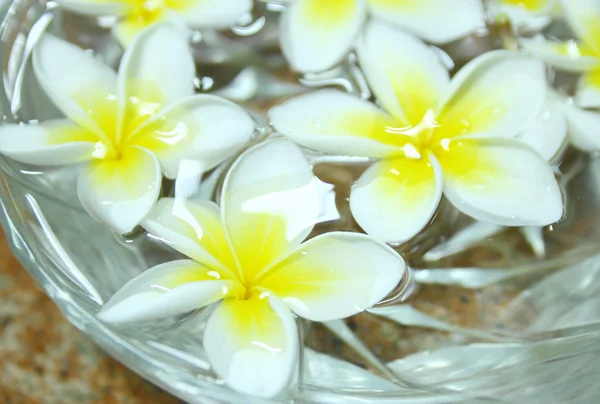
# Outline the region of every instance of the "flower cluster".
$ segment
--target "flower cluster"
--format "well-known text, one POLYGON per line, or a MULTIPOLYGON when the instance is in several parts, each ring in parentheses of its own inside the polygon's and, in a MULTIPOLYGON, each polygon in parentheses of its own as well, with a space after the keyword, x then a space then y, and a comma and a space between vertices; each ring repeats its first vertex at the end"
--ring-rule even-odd
POLYGON ((214 372, 236 391, 271 399, 286 394, 297 381, 301 340, 296 317, 318 322, 340 319, 365 311, 385 299, 405 277, 408 270, 402 256, 390 247, 411 240, 433 221, 443 196, 460 212, 478 220, 504 226, 545 226, 561 220, 564 201, 551 164, 560 158, 568 137, 573 145, 586 151, 600 151, 600 3, 596 0, 493 0, 486 4, 496 19, 503 15, 515 26, 531 32, 549 24, 559 5, 579 39, 561 43, 533 37, 518 41, 525 51, 499 50, 482 53, 451 75, 441 58, 442 52, 425 43, 446 44, 485 28, 485 11, 480 0, 327 0, 290 0, 281 16, 281 48, 292 69, 303 74, 329 70, 354 52, 373 99, 330 88, 304 93, 275 106, 268 112, 273 136, 248 148, 257 126, 247 110, 220 96, 195 93, 196 72, 188 28, 229 28, 252 9, 251 0, 59 0, 61 7, 80 14, 118 16, 113 32, 126 49, 117 72, 86 51, 46 33, 34 47, 32 62, 37 82, 65 117, 36 124, 7 124, 0 127, 0 153, 22 163, 45 166, 69 165, 79 171, 77 193, 84 210, 116 233, 128 233, 138 226, 188 258, 155 266, 128 282, 97 314, 105 322, 119 324, 160 319, 208 307, 210 311, 202 340, 214 372), (313 237, 316 224, 327 219, 326 202, 334 197, 314 174, 304 149, 339 156, 361 157, 370 164, 353 186, 349 198, 351 214, 365 233, 332 231, 313 237), (238 156, 226 173, 219 203, 168 196, 162 186, 165 179, 183 184, 238 156), (556 68, 582 74, 573 100, 551 89, 545 63, 556 68))

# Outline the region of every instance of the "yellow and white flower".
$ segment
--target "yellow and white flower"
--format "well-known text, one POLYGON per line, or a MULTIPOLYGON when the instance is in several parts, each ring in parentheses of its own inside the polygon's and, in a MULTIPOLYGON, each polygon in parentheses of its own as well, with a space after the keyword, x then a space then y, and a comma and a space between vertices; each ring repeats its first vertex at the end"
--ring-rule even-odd
POLYGON ((556 14, 558 4, 558 0, 487 0, 486 3, 488 9, 496 19, 507 18, 510 22, 517 30, 530 31, 537 31, 542 29, 550 23, 554 14, 556 14))
POLYGON ((561 194, 551 167, 541 156, 523 142, 513 138, 534 121, 546 104, 547 88, 544 65, 531 56, 509 51, 498 51, 485 54, 469 63, 450 81, 447 70, 440 63, 435 52, 413 36, 381 23, 371 22, 358 44, 359 62, 384 111, 367 101, 341 91, 326 89, 298 97, 272 109, 270 113, 271 121, 276 129, 305 147, 331 153, 380 159, 366 171, 352 189, 350 204, 353 215, 367 233, 387 242, 404 242, 420 232, 434 215, 443 193, 460 210, 477 219, 511 226, 546 225, 560 219, 563 211, 561 194))
POLYGON ((485 27, 483 7, 480 0, 326 0, 293 0, 283 13, 280 25, 282 50, 292 67, 299 72, 315 72, 327 70, 339 62, 348 54, 365 22, 367 15, 392 23, 421 38, 436 44, 443 44, 453 41, 485 27))
POLYGON ((114 230, 123 233, 130 232, 150 210, 158 198, 163 176, 173 179, 192 170, 196 173, 210 169, 242 148, 254 131, 255 123, 244 110, 227 100, 209 95, 194 95, 195 68, 188 42, 179 30, 169 25, 160 24, 142 33, 125 53, 118 74, 85 51, 56 37, 45 35, 34 50, 33 65, 36 77, 49 97, 67 118, 47 121, 37 125, 0 125, 0 152, 23 163, 51 166, 88 162, 78 180, 77 191, 83 207, 93 216, 114 230))
POLYGON ((56 0, 62 7, 77 13, 95 16, 114 15, 121 17, 114 27, 114 34, 123 46, 127 46, 139 32, 151 25, 165 20, 182 21, 187 26, 193 29, 201 29, 210 28, 221 29, 231 27, 245 14, 252 10, 253 0, 56 0))
POLYGON ((103 321, 117 323, 156 319, 188 312, 216 302, 205 329, 203 342, 210 362, 215 372, 233 388, 241 392, 264 397, 276 397, 294 384, 298 374, 299 333, 292 313, 312 321, 325 321, 347 317, 369 308, 387 296, 404 276, 406 269, 403 259, 389 247, 365 235, 345 232, 326 233, 302 244, 319 218, 321 207, 317 185, 309 165, 299 148, 288 140, 279 138, 250 148, 234 163, 225 180, 221 208, 210 202, 197 203, 169 198, 161 199, 142 224, 152 234, 192 259, 170 262, 153 268, 133 279, 111 298, 98 315, 103 321))

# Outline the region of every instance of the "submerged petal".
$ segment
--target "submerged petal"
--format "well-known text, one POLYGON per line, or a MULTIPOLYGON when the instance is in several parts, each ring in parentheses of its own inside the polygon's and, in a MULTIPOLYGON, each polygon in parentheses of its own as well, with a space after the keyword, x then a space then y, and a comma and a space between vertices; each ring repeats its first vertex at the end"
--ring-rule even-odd
POLYGON ((411 35, 384 23, 371 21, 367 26, 363 35, 358 43, 358 53, 360 64, 366 75, 367 79, 377 98, 390 113, 408 127, 418 125, 428 112, 436 109, 449 86, 450 81, 448 72, 439 59, 439 54, 419 40, 411 35))
POLYGON ((342 60, 348 53, 365 18, 366 12, 365 0, 299 0, 290 3, 281 17, 281 44, 282 50, 293 69, 302 72, 316 72, 329 69, 342 60))
POLYGON ((84 170, 78 180, 78 195, 83 206, 89 214, 119 233, 129 233, 150 210, 157 200, 160 191, 162 178, 159 164, 155 156, 146 150, 140 148, 130 147, 122 150, 121 155, 114 159, 94 160, 84 170))
POLYGON ((561 193, 551 167, 541 156, 528 146, 518 140, 503 138, 479 139, 463 139, 452 140, 436 151, 436 155, 443 169, 445 182, 444 193, 453 205, 463 212, 477 219, 509 226, 543 226, 559 221, 563 213, 563 206, 561 193))
POLYGON ((354 96, 338 90, 325 89, 296 97, 280 105, 273 107, 269 113, 271 122, 277 131, 289 137, 299 144, 305 147, 334 154, 370 157, 383 157, 400 150, 398 144, 402 145, 408 141, 408 137, 395 133, 402 128, 395 128, 396 121, 371 103, 354 96))
POLYGON ((0 153, 20 162, 37 165, 65 165, 91 160, 95 147, 100 140, 96 135, 67 120, 58 119, 44 122, 38 125, 0 125, 0 153))
POLYGON ((144 272, 124 285, 103 307, 97 316, 104 321, 114 323, 121 323, 159 319, 185 313, 202 307, 227 297, 239 296, 244 294, 244 289, 237 279, 228 278, 226 275, 191 260, 178 260, 156 266, 144 272))
POLYGON ((209 319, 204 334, 204 346, 211 364, 216 374, 226 382, 233 389, 243 393, 265 398, 276 398, 292 387, 298 377, 299 339, 297 326, 291 312, 277 297, 265 295, 253 296, 247 300, 226 299, 219 304, 209 319))
POLYGON ((428 41, 439 44, 444 44, 465 36, 485 27, 485 23, 483 6, 481 0, 405 0, 401 1, 389 0, 368 0, 370 12, 376 17, 396 24, 414 34, 428 41))
POLYGON ((443 181, 441 170, 438 163, 433 155, 428 155, 418 160, 406 158, 387 159, 373 165, 365 172, 354 186, 350 198, 350 205, 353 216, 366 233, 382 241, 398 243, 405 242, 420 232, 431 220, 439 204, 442 195, 443 181))
POLYGON ((292 254, 274 267, 259 276, 257 283, 259 287, 268 289, 278 296, 297 314, 312 321, 326 321, 348 317, 371 307, 385 298, 398 284, 404 275, 406 268, 404 261, 393 249, 365 235, 347 232, 332 232, 314 238, 303 244, 292 254))
POLYGON ((171 10, 177 13, 189 27, 196 28, 227 28, 236 24, 241 17, 252 10, 253 4, 253 0, 205 0, 201 1, 193 0, 166 0, 166 6, 171 10))

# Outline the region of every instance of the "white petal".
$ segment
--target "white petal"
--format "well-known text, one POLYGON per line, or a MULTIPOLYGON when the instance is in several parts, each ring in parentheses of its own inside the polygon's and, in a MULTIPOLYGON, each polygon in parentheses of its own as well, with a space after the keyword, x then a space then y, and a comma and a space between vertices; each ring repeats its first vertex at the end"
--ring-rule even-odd
POLYGON ((503 0, 489 0, 487 3, 488 10, 497 18, 504 16, 508 18, 513 26, 521 30, 530 31, 540 31, 552 21, 552 13, 556 6, 556 0, 547 0, 531 2, 518 2, 503 0))
POLYGON ((310 232, 318 220, 321 208, 318 187, 310 166, 299 148, 288 139, 275 139, 253 147, 247 151, 234 163, 224 182, 221 206, 225 224, 235 252, 245 275, 250 278, 259 271, 274 263, 282 256, 296 247, 310 232))
POLYGON ((600 65, 600 58, 591 51, 588 46, 579 42, 574 40, 564 41, 550 41, 546 40, 542 37, 537 37, 533 38, 524 38, 519 41, 523 48, 529 52, 534 56, 541 59, 548 64, 558 69, 567 71, 580 72, 589 70, 600 65))
POLYGON ((564 102, 561 106, 563 111, 566 115, 569 132, 569 137, 573 145, 577 148, 586 151, 596 151, 600 150, 600 112, 589 111, 579 108, 571 102, 564 102))
POLYGON ((226 382, 233 389, 243 393, 264 398, 275 398, 283 394, 295 384, 298 375, 299 339, 297 327, 292 314, 277 297, 261 298, 255 296, 247 300, 227 299, 220 303, 209 319, 204 334, 204 346, 211 364, 216 374, 226 382))
POLYGON ((78 180, 78 193, 81 203, 88 213, 115 231, 122 233, 128 233, 146 216, 158 198, 162 179, 159 162, 154 155, 147 151, 139 148, 125 148, 120 159, 114 160, 96 160, 92 162, 84 170, 78 180))
POLYGON ((100 140, 96 135, 67 120, 51 120, 38 125, 0 125, 0 153, 20 162, 37 165, 65 165, 90 160, 96 143, 100 140))
POLYGON ((578 37, 596 52, 596 55, 600 56, 600 24, 597 23, 600 19, 600 2, 596 0, 561 0, 562 7, 569 24, 578 37))
POLYGON ((316 72, 329 69, 342 60, 348 53, 364 20, 366 13, 365 0, 347 0, 343 2, 330 2, 319 0, 300 0, 291 3, 282 14, 280 23, 281 31, 280 37, 282 50, 293 69, 302 72, 316 72))
POLYGON ((388 246, 362 234, 346 232, 332 232, 314 238, 303 244, 292 254, 273 268, 262 274, 257 281, 257 285, 268 289, 278 296, 297 314, 312 321, 328 321, 347 317, 367 309, 381 301, 398 285, 405 273, 406 266, 402 258, 388 246))
POLYGON ((131 9, 132 5, 129 5, 125 2, 118 0, 55 0, 62 8, 78 13, 90 15, 123 15, 131 9))
POLYGON ((158 113, 132 136, 128 142, 145 148, 153 152, 158 158, 165 174, 168 178, 177 178, 181 172, 184 176, 186 170, 193 170, 200 174, 211 169, 240 150, 250 139, 254 131, 255 124, 249 114, 235 104, 223 98, 210 95, 195 95, 187 98, 158 113))
POLYGON ((369 22, 358 44, 358 55, 361 66, 365 73, 370 86, 374 91, 377 98, 390 113, 402 122, 406 126, 414 126, 420 123, 428 111, 434 110, 438 106, 450 83, 448 71, 439 59, 439 54, 415 37, 392 26, 379 22, 369 22))
POLYGON ((175 249, 201 263, 224 273, 229 272, 232 276, 236 273, 235 269, 236 265, 221 219, 221 212, 217 205, 211 202, 196 202, 170 198, 161 198, 143 220, 141 224, 149 233, 175 249))
POLYGON ((463 212, 477 219, 509 226, 543 226, 559 221, 563 213, 562 197, 551 166, 531 148, 518 140, 503 138, 489 139, 459 139, 448 143, 446 150, 435 153, 444 171, 445 188, 444 193, 453 205, 463 212))
POLYGON ((123 323, 159 319, 185 313, 200 308, 229 296, 243 295, 243 287, 234 279, 224 279, 212 269, 190 260, 180 260, 165 263, 154 267, 144 272, 124 285, 103 307, 97 316, 104 321, 114 323, 123 323))
POLYGON ((253 0, 205 0, 201 1, 193 0, 171 0, 167 3, 171 10, 179 14, 182 19, 189 27, 196 28, 227 28, 236 24, 240 18, 252 10, 253 4, 253 0))
POLYGON ((396 123, 393 119, 371 103, 349 94, 334 89, 325 89, 296 97, 280 105, 273 107, 269 113, 271 122, 277 131, 289 137, 297 143, 305 147, 333 154, 370 157, 383 157, 399 150, 399 146, 394 145, 394 142, 402 143, 403 136, 388 133, 387 129, 393 130, 396 123))
POLYGON ((522 133, 517 136, 519 140, 523 141, 537 151, 542 157, 551 162, 559 153, 565 145, 568 131, 565 115, 560 106, 554 101, 548 101, 542 112, 534 122, 522 133))
POLYGON ((123 57, 119 71, 118 96, 122 111, 127 104, 127 114, 119 119, 132 120, 137 116, 151 115, 169 104, 180 100, 194 93, 195 67, 188 40, 183 32, 170 24, 156 24, 139 35, 127 49, 123 57))
POLYGON ((389 21, 428 41, 439 44, 447 43, 468 35, 485 27, 484 12, 482 2, 478 0, 406 0, 400 1, 378 0, 369 0, 370 10, 373 16, 389 21))
POLYGON ((439 204, 442 195, 443 181, 441 170, 435 157, 431 155, 419 160, 405 158, 387 159, 373 165, 365 172, 354 186, 350 198, 350 205, 353 216, 366 233, 384 242, 400 243, 409 240, 421 231, 431 220, 439 204))
POLYGON ((90 131, 103 135, 102 117, 98 115, 98 110, 110 104, 110 97, 116 95, 117 77, 114 71, 83 50, 61 39, 45 34, 36 45, 33 55, 33 65, 36 76, 41 86, 52 101, 67 117, 90 131))
POLYGON ((469 63, 459 71, 453 79, 445 101, 437 119, 439 126, 435 132, 435 138, 450 138, 464 134, 491 137, 514 137, 536 119, 547 101, 547 84, 544 64, 529 56, 520 53, 507 51, 493 51, 480 56, 469 63))
POLYGON ((582 76, 578 84, 576 97, 576 101, 579 106, 585 108, 600 108, 600 65, 599 68, 586 73, 582 76))

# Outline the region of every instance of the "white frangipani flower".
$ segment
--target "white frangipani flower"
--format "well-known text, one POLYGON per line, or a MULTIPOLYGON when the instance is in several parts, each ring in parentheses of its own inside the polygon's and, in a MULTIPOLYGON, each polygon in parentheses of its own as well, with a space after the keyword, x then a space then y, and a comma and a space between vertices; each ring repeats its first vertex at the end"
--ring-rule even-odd
POLYGON ((551 167, 541 156, 523 142, 512 138, 533 122, 546 104, 547 86, 544 65, 530 56, 508 51, 490 52, 470 62, 451 81, 445 68, 440 63, 435 52, 414 37, 391 27, 373 22, 369 24, 358 46, 359 61, 370 85, 385 111, 353 95, 329 89, 303 95, 273 108, 270 113, 271 121, 276 129, 305 147, 331 153, 380 159, 366 171, 352 189, 349 205, 356 220, 367 233, 387 242, 404 242, 420 232, 433 217, 443 193, 456 208, 477 219, 512 226, 541 226, 560 220, 563 211, 561 194, 551 167))
POLYGON ((34 50, 33 67, 42 88, 67 118, 47 121, 37 125, 4 125, 0 127, 0 153, 27 164, 54 166, 88 162, 78 180, 77 191, 84 208, 93 216, 114 230, 123 233, 130 232, 150 210, 158 198, 163 176, 173 179, 192 170, 196 173, 210 169, 235 153, 250 139, 255 127, 254 121, 243 109, 224 99, 209 95, 194 95, 195 68, 188 41, 179 29, 162 23, 150 28, 138 37, 124 55, 118 74, 83 50, 56 37, 45 35, 34 50))
POLYGON ((231 27, 245 14, 252 10, 253 0, 56 0, 62 7, 77 13, 96 16, 109 15, 117 15, 120 19, 114 27, 113 32, 123 46, 127 46, 139 32, 153 24, 167 20, 185 23, 191 29, 203 29, 210 28, 221 29, 231 27))
POLYGON ((451 42, 485 27, 484 13, 481 0, 405 0, 401 1, 380 0, 293 0, 283 13, 281 20, 281 49, 292 67, 299 72, 317 72, 326 70, 338 63, 349 53, 357 36, 364 25, 368 15, 392 23, 432 43, 441 44, 451 42))
POLYGON ((558 7, 558 0, 487 0, 486 3, 488 9, 496 19, 503 18, 507 18, 517 30, 530 31, 537 31, 542 29, 552 21, 552 17, 558 7))
POLYGON ((363 234, 344 232, 327 233, 302 243, 319 219, 321 207, 317 182, 305 157, 296 145, 285 139, 275 139, 251 148, 234 163, 225 180, 221 208, 210 202, 197 203, 169 198, 161 199, 142 224, 152 234, 192 259, 171 262, 154 267, 126 284, 103 308, 98 317, 107 322, 120 323, 161 318, 184 313, 215 303, 204 333, 204 346, 214 371, 234 389, 244 393, 270 398, 279 396, 295 383, 298 373, 300 339, 293 313, 312 321, 327 321, 347 317, 369 308, 387 296, 401 280, 406 270, 404 260, 389 247, 363 234))

